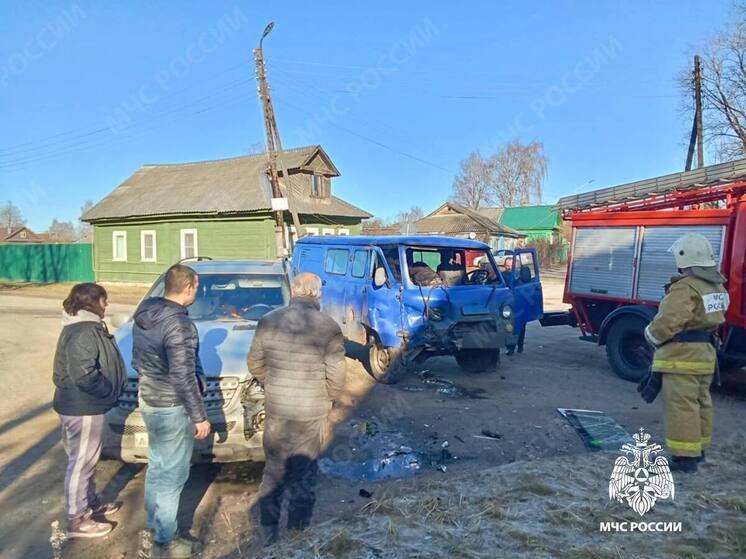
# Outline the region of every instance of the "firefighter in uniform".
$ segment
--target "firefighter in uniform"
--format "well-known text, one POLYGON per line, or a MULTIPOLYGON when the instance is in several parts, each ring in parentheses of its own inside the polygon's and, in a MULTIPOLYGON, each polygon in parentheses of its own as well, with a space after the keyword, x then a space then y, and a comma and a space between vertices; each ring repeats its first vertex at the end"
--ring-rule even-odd
POLYGON ((717 365, 716 330, 724 321, 729 301, 727 292, 723 286, 725 279, 717 269, 710 243, 703 235, 687 234, 676 241, 671 248, 680 276, 673 278, 653 320, 645 329, 645 338, 655 349, 651 372, 640 384, 638 389, 645 400, 651 403, 662 389, 664 402, 666 445, 672 457, 671 470, 695 472, 699 461, 704 460, 704 451, 711 443, 713 413, 710 387, 717 365))

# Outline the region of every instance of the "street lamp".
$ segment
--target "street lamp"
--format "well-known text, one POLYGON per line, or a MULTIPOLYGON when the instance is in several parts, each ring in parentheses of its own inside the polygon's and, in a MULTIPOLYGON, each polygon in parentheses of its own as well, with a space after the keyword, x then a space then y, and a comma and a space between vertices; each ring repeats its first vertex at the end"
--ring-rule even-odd
POLYGON ((263 48, 262 47, 262 43, 265 37, 272 31, 274 24, 274 22, 270 22, 265 28, 261 36, 259 43, 259 49, 263 48))

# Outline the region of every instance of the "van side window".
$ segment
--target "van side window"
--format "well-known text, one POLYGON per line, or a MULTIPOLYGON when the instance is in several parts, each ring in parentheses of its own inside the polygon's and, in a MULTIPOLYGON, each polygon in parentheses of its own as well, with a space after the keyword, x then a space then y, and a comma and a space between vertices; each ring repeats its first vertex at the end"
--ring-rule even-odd
POLYGON ((354 256, 352 266, 352 276, 356 278, 363 278, 366 274, 367 266, 366 268, 367 261, 368 251, 364 250, 356 250, 354 256))
POLYGON ((325 272, 330 274, 343 275, 347 274, 347 265, 349 258, 349 251, 346 249, 329 249, 327 252, 325 266, 325 272))

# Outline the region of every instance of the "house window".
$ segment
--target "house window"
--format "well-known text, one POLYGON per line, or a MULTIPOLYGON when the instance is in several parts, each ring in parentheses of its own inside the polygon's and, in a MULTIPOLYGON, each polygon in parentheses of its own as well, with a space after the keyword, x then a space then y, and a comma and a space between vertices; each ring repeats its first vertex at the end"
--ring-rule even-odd
POLYGON ((181 260, 196 258, 198 255, 198 236, 197 229, 182 229, 180 232, 180 238, 181 240, 180 247, 181 260))
POLYGON ((143 230, 141 233, 141 262, 156 262, 157 258, 156 247, 156 232, 153 230, 143 230))
POLYGON ((326 256, 325 271, 330 274, 345 275, 347 272, 347 265, 349 258, 349 253, 347 249, 329 249, 326 256))
POLYGON ((28 237, 27 236, 26 231, 22 231, 20 234, 20 238, 24 239, 28 237))
POLYGON ((312 183, 311 193, 313 197, 323 197, 323 185, 322 176, 314 174, 311 178, 311 185, 312 183))
POLYGON ((349 236, 350 234, 350 230, 347 228, 338 228, 337 233, 338 235, 345 236, 349 236))
POLYGON ((331 236, 335 235, 335 231, 334 228, 323 228, 322 231, 322 235, 327 236, 331 236))
POLYGON ((127 235, 126 231, 114 231, 112 234, 112 261, 127 262, 127 235))
POLYGON ((306 235, 313 235, 318 236, 319 234, 319 229, 316 227, 305 227, 304 230, 305 228, 306 235))

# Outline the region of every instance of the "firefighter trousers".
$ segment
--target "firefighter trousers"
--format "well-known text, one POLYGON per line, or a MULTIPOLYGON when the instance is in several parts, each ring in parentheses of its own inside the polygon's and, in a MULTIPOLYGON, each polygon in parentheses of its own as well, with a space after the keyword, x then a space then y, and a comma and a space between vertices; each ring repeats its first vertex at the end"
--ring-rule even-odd
POLYGON ((697 457, 710 445, 712 434, 713 410, 710 389, 713 375, 680 374, 676 373, 662 373, 663 381, 662 390, 665 412, 665 422, 666 445, 672 456, 697 457))

